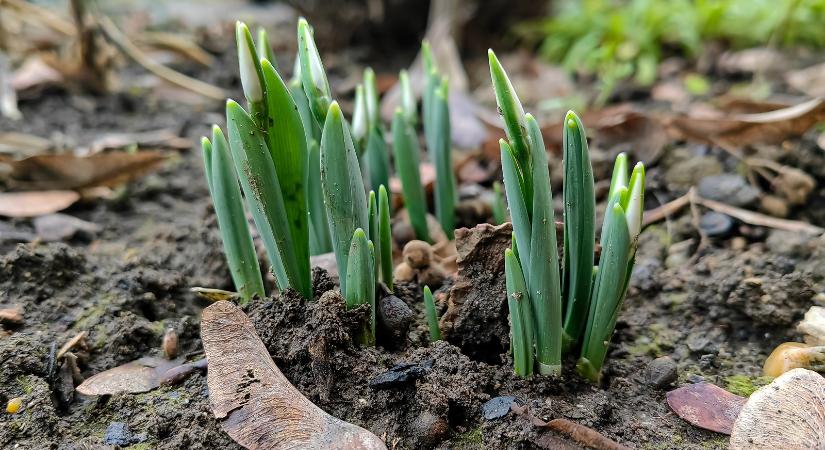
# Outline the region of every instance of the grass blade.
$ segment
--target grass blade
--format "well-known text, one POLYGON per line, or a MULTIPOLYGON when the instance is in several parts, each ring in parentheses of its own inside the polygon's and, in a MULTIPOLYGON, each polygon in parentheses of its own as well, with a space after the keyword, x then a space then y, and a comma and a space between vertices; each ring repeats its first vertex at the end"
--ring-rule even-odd
POLYGON ((415 234, 418 239, 430 242, 426 217, 426 203, 424 189, 421 184, 419 168, 420 162, 418 138, 414 130, 405 119, 404 113, 399 109, 395 112, 392 124, 392 129, 395 157, 395 164, 396 172, 400 178, 405 205, 415 234))
POLYGON ((425 286, 423 290, 423 294, 430 338, 430 342, 441 340, 441 336, 435 303, 432 293, 429 287, 425 286))
POLYGON ((288 232, 291 240, 285 245, 293 247, 295 256, 296 278, 291 280, 292 287, 299 291, 306 299, 312 298, 311 273, 309 258, 309 219, 307 207, 306 187, 308 183, 308 154, 306 138, 300 114, 287 86, 268 60, 262 60, 261 64, 266 92, 267 116, 278 120, 269 121, 266 137, 267 145, 276 171, 289 225, 288 232))
POLYGON ((379 188, 378 202, 379 216, 378 226, 379 228, 379 250, 380 256, 379 258, 381 266, 381 279, 392 293, 394 289, 392 251, 392 238, 391 234, 389 198, 386 187, 382 184, 379 188))
POLYGON ((533 374, 534 361, 533 356, 533 339, 528 333, 528 324, 534 320, 529 311, 529 304, 528 293, 520 263, 511 249, 506 249, 505 254, 505 270, 508 304, 511 326, 511 346, 513 351, 514 369, 518 376, 526 377, 533 374))
POLYGON ((563 338, 565 351, 576 343, 585 327, 590 299, 595 238, 595 205, 594 182, 584 127, 576 114, 571 111, 566 116, 563 135, 564 180, 563 185, 564 209, 564 287, 567 295, 563 338))
POLYGON ((341 291, 346 296, 347 289, 346 272, 348 265, 347 261, 352 237, 356 229, 368 229, 366 197, 361 172, 350 133, 337 102, 332 102, 327 113, 321 140, 321 178, 324 200, 327 210, 333 246, 340 275, 341 291))
POLYGON ((554 375, 560 373, 561 367, 562 303, 560 287, 560 278, 554 215, 547 157, 539 126, 533 117, 527 113, 525 117, 530 143, 534 185, 532 228, 532 234, 530 242, 530 263, 526 280, 529 290, 529 296, 536 323, 536 359, 538 363, 539 372, 544 375, 554 375))
POLYGON ((241 304, 247 303, 254 294, 264 297, 265 292, 255 248, 246 219, 239 185, 226 140, 220 128, 213 126, 212 142, 215 146, 209 145, 209 139, 203 138, 204 155, 210 158, 206 160, 209 185, 227 260, 235 287, 241 298, 241 304))

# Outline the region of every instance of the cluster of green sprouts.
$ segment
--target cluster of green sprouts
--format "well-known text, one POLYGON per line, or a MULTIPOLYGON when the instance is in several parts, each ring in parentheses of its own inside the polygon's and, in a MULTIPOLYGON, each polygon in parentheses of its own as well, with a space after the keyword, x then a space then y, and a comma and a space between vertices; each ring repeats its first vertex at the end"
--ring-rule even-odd
MULTIPOLYGON (((334 252, 339 273, 340 287, 348 308, 369 304, 372 317, 356 339, 369 345, 375 342, 375 306, 376 284, 380 281, 393 290, 389 186, 390 168, 384 128, 379 116, 379 100, 373 70, 366 69, 363 84, 357 87, 352 125, 347 121, 333 95, 309 25, 303 18, 298 23, 298 50, 292 79, 287 83, 280 77, 265 31, 259 31, 256 43, 245 23, 236 24, 240 77, 247 108, 229 99, 226 108, 228 142, 219 127, 214 126, 212 138, 202 140, 207 181, 214 205, 230 271, 242 303, 265 294, 260 268, 244 211, 244 198, 264 247, 279 289, 293 288, 307 299, 313 298, 310 255, 334 252), (364 161, 370 190, 367 194, 360 164, 364 161)), ((454 227, 455 183, 450 162, 450 131, 446 81, 439 76, 429 56, 424 101, 424 129, 437 170, 439 196, 436 211, 450 237, 454 227)), ((393 121, 396 170, 402 182, 405 203, 417 237, 429 241, 426 225, 426 201, 420 180, 416 106, 406 74, 400 75, 405 98, 393 121)))
POLYGON ((490 70, 497 102, 505 123, 507 140, 500 140, 504 184, 514 230, 512 248, 505 251, 505 272, 511 323, 511 340, 516 374, 530 376, 536 368, 541 375, 560 373, 563 353, 581 349, 577 367, 582 376, 595 381, 599 379, 610 339, 627 289, 641 227, 644 189, 644 166, 640 163, 635 166, 629 181, 626 155, 621 154, 616 159, 600 241, 601 255, 595 268, 595 206, 594 183, 584 126, 574 112, 567 113, 563 134, 564 179, 563 184, 564 223, 563 260, 559 262, 554 213, 546 153, 540 128, 532 115, 526 114, 505 72, 494 53, 490 51, 490 70))

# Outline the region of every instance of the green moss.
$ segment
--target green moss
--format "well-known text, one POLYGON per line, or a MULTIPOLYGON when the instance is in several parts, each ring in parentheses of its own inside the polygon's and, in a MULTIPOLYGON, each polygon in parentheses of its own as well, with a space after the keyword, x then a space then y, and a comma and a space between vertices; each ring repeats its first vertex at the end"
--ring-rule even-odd
POLYGON ((758 376, 751 377, 744 375, 733 375, 727 377, 724 379, 726 388, 731 393, 745 397, 749 396, 756 390, 768 384, 772 381, 772 377, 758 376))
POLYGON ((456 444, 456 448, 478 448, 477 446, 483 445, 483 437, 481 428, 480 426, 463 433, 457 434, 453 437, 452 441, 456 444))
POLYGON ((71 328, 74 330, 87 330, 99 323, 101 318, 106 314, 108 307, 115 299, 115 295, 111 293, 108 293, 101 296, 91 303, 91 306, 83 311, 75 321, 71 328))

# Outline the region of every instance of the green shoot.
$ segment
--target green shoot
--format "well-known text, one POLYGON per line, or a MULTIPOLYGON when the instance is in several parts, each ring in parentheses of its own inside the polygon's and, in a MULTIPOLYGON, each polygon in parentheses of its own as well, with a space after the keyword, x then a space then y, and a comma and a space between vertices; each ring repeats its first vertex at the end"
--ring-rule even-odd
POLYGON ((392 253, 392 241, 390 221, 390 214, 389 197, 385 185, 379 186, 378 205, 378 221, 379 233, 378 246, 380 255, 381 275, 382 280, 391 292, 394 290, 392 253))
POLYGON ((364 345, 375 345, 376 312, 375 314, 375 269, 374 248, 368 240, 366 234, 363 229, 357 228, 352 235, 346 274, 346 283, 348 287, 344 295, 348 309, 365 304, 370 306, 370 319, 357 339, 364 345))
POLYGON ((256 47, 258 51, 258 55, 259 59, 265 59, 269 61, 276 70, 278 69, 276 59, 271 47, 266 30, 261 26, 257 31, 257 40, 256 47))
POLYGON ((433 295, 429 287, 425 286, 423 290, 424 302, 430 338, 430 342, 441 340, 441 336, 437 314, 433 295))
POLYGON ((419 168, 420 162, 420 151, 417 134, 408 121, 404 112, 399 107, 394 114, 392 125, 392 131, 395 155, 395 168, 401 182, 403 196, 411 224, 417 239, 430 241, 426 217, 426 201, 424 189, 421 183, 419 168))
POLYGON ((501 182, 495 181, 493 184, 493 197, 491 206, 494 224, 499 225, 507 222, 507 218, 506 205, 504 199, 503 188, 501 182))
POLYGON ((328 81, 313 35, 312 29, 304 18, 300 18, 298 24, 298 47, 302 84, 309 102, 310 108, 318 123, 324 123, 332 100, 331 92, 328 81))
POLYGON ((507 299, 511 325, 511 345, 513 352, 515 374, 523 377, 527 377, 533 374, 534 363, 533 356, 533 337, 529 331, 533 319, 528 298, 528 292, 518 258, 511 249, 506 249, 505 254, 505 271, 507 291, 507 299))
POLYGON ((540 129, 535 119, 529 114, 525 114, 507 77, 494 54, 490 52, 491 77, 509 141, 500 140, 503 176, 513 229, 513 248, 505 252, 505 260, 515 371, 522 376, 529 376, 536 367, 541 374, 555 374, 560 371, 562 351, 574 350, 578 341, 582 342, 578 370, 587 379, 598 381, 620 308, 627 291, 642 222, 644 187, 644 167, 640 162, 634 169, 628 185, 626 156, 622 154, 616 160, 608 201, 608 210, 601 236, 602 253, 594 281, 593 266, 595 239, 595 207, 594 184, 584 128, 578 117, 571 111, 567 115, 564 128, 564 255, 563 278, 560 274, 547 158, 540 129), (562 291, 567 299, 564 324, 562 328, 562 291))
POLYGON ((433 136, 428 140, 433 145, 429 147, 430 156, 434 163, 436 171, 435 198, 436 215, 448 239, 453 240, 455 225, 455 219, 456 183, 452 169, 451 152, 451 132, 448 101, 448 87, 446 78, 433 94, 433 102, 430 120, 425 117, 425 135, 429 128, 433 136))
POLYGON ((564 207, 564 287, 566 291, 566 312, 563 343, 566 350, 573 346, 578 339, 585 325, 591 290, 595 236, 595 204, 594 183, 587 142, 582 123, 576 114, 571 111, 566 116, 563 136, 564 180, 563 185, 564 207))
POLYGON ((399 81, 401 93, 401 109, 408 124, 414 128, 417 126, 417 107, 415 97, 413 93, 408 74, 406 70, 401 70, 399 74, 399 81))
POLYGON ((235 287, 241 298, 241 304, 247 304, 253 295, 263 297, 265 293, 259 265, 252 239, 244 212, 243 201, 226 140, 219 127, 213 125, 212 141, 205 137, 202 140, 203 153, 207 183, 212 197, 227 260, 235 287))
MULTIPOLYGON (((372 243, 380 248, 381 244, 380 238, 379 219, 379 212, 377 198, 375 191, 371 190, 368 195, 368 207, 369 239, 372 243)), ((380 250, 375 256, 375 272, 376 280, 380 275, 381 255, 380 250)))
POLYGON ((347 297, 347 285, 348 255, 353 234, 356 229, 369 230, 368 213, 363 182, 360 169, 350 131, 337 102, 333 101, 326 116, 320 148, 321 184, 328 215, 333 247, 340 275, 341 292, 347 297))

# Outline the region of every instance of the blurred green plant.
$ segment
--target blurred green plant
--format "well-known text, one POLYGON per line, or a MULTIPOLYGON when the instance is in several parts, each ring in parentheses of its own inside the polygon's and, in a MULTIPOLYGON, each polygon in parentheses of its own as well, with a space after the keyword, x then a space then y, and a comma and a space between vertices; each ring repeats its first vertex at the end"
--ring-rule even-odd
POLYGON ((433 294, 428 286, 424 286, 423 290, 423 294, 430 339, 431 342, 441 340, 441 336, 433 294))
POLYGON ((822 25, 825 21, 825 0, 673 0, 669 1, 647 0, 564 0, 553 3, 552 17, 521 26, 518 32, 530 40, 541 41, 540 53, 570 70, 598 76, 603 88, 599 101, 604 101, 613 91, 619 81, 632 77, 641 85, 649 85, 656 80, 658 63, 669 54, 679 54, 694 58, 701 51, 703 42, 711 40, 724 42, 737 49, 763 45, 798 46, 825 47, 825 35, 822 31, 822 25))

